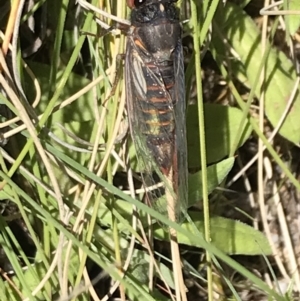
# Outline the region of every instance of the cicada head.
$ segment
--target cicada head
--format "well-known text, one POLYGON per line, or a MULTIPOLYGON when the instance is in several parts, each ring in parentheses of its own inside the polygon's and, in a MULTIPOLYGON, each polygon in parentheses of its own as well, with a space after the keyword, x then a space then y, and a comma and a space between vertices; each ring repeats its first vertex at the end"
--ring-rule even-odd
POLYGON ((177 0, 127 0, 127 4, 130 9, 139 8, 139 7, 153 4, 162 3, 170 3, 179 1, 177 0))

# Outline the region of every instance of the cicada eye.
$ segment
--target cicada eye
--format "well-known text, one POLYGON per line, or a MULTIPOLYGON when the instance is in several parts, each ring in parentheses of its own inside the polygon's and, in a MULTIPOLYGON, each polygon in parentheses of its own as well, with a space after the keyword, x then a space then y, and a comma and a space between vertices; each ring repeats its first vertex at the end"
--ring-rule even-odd
POLYGON ((149 0, 134 0, 134 6, 137 8, 147 2, 149 0))
POLYGON ((137 8, 139 7, 148 1, 149 0, 127 0, 127 4, 130 9, 133 9, 134 7, 137 8))

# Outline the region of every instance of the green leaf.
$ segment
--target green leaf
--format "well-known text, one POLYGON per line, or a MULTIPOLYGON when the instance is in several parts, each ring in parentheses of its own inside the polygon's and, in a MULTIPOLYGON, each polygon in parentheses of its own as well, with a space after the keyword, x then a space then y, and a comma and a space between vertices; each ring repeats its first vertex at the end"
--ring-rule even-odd
MULTIPOLYGON (((234 162, 234 158, 229 158, 207 168, 208 184, 208 192, 211 193, 224 179, 232 168, 234 162)), ((189 187, 188 194, 188 207, 193 205, 202 200, 202 180, 201 171, 194 174, 189 175, 188 182, 189 187)), ((132 211, 132 205, 129 203, 122 200, 118 200, 114 202, 114 208, 124 219, 124 224, 123 222, 119 224, 119 230, 126 229, 126 221, 131 221, 132 211)), ((108 226, 112 224, 112 216, 111 212, 105 205, 105 200, 102 201, 99 213, 99 220, 104 224, 108 226)), ((159 199, 161 211, 160 209, 160 213, 167 215, 166 208, 166 200, 163 198, 159 199)), ((147 217, 140 213, 140 218, 145 226, 147 222, 147 217)))
MULTIPOLYGON (((93 96, 91 91, 88 91, 64 108, 53 112, 47 126, 54 136, 64 142, 76 147, 87 149, 88 147, 77 142, 64 131, 61 129, 60 124, 65 129, 81 139, 92 143, 95 136, 91 133, 95 132, 95 108, 92 100, 93 96)), ((35 75, 39 83, 42 92, 40 101, 36 109, 37 114, 42 114, 47 106, 49 100, 48 98, 50 66, 45 64, 29 62, 27 63, 35 75)), ((91 82, 85 78, 74 73, 71 73, 61 95, 60 100, 62 101, 77 93, 81 89, 91 82)), ((58 180, 60 187, 63 192, 67 192, 69 188, 75 185, 63 167, 52 163, 52 167, 58 180)), ((51 140, 57 149, 61 151, 78 162, 84 165, 86 160, 89 160, 89 156, 82 152, 76 151, 51 140)), ((26 92, 30 101, 35 95, 35 91, 30 78, 26 75, 24 77, 26 92)), ((57 85, 60 81, 64 71, 61 67, 57 74, 56 83, 57 85)), ((112 116, 107 113, 106 118, 107 124, 112 124, 111 120, 112 116)), ((45 183, 49 183, 49 177, 48 173, 44 173, 44 179, 45 183)), ((98 157, 100 161, 103 156, 103 151, 98 151, 98 157)), ((100 137, 100 143, 105 143, 103 137, 100 137)), ((30 166, 32 162, 24 162, 30 166)))
MULTIPOLYGON (((293 15, 293 13, 291 12, 291 14, 289 15, 285 15, 285 21, 290 34, 291 35, 295 35, 295 34, 298 30, 300 26, 300 16, 298 15, 293 15)), ((300 9, 300 1, 298 0, 290 0, 286 3, 288 3, 288 9, 291 11, 298 11, 299 13, 300 9)))
MULTIPOLYGON (((43 263, 37 263, 28 269, 24 270, 24 282, 20 281, 20 280, 17 276, 13 276, 11 280, 12 280, 15 286, 18 287, 22 294, 26 296, 23 284, 25 282, 26 284, 32 291, 38 286, 41 281, 43 277, 47 272, 47 270, 44 265, 43 263)), ((7 283, 9 282, 5 282, 6 290, 7 294, 12 295, 18 296, 14 289, 7 283)), ((55 285, 57 285, 57 280, 56 282, 55 277, 50 278, 53 282, 53 288, 55 292, 55 285)), ((36 296, 36 298, 38 298, 42 299, 44 295, 40 291, 36 296)), ((9 300, 11 299, 6 299, 9 300)))
MULTIPOLYGON (((57 122, 61 123, 62 125, 74 121, 80 122, 89 121, 94 119, 94 110, 92 101, 93 97, 92 92, 88 91, 81 96, 75 101, 70 104, 67 109, 56 111, 51 116, 52 123, 57 122)), ((41 88, 42 93, 41 95, 41 99, 36 109, 38 114, 43 113, 49 101, 47 91, 49 91, 49 80, 50 66, 45 64, 28 62, 29 67, 31 68, 37 79, 41 88)), ((73 95, 88 84, 91 82, 85 78, 74 73, 71 73, 62 93, 60 99, 62 101, 73 95)), ((30 78, 28 76, 24 76, 26 88, 26 93, 28 96, 30 102, 35 96, 35 89, 30 78)), ((60 69, 57 74, 56 83, 59 83, 63 74, 64 70, 60 69)))
MULTIPOLYGON (((226 7, 219 11, 216 20, 218 23, 218 31, 222 31, 222 34, 238 55, 240 60, 243 65, 250 87, 253 87, 257 79, 262 56, 261 34, 255 23, 240 7, 230 3, 227 3, 226 7)), ((273 126, 276 127, 282 116, 292 92, 297 77, 295 68, 291 62, 282 51, 272 48, 265 63, 265 83, 263 88, 265 95, 265 110, 267 117, 273 126)), ((300 113, 300 94, 298 90, 295 97, 294 101, 279 131, 281 135, 290 141, 296 144, 300 142, 300 123, 299 119, 300 113)), ((213 37, 213 41, 214 47, 222 57, 226 56, 226 52, 224 52, 224 47, 217 47, 220 43, 220 36, 215 33, 213 37)), ((261 92, 261 88, 258 84, 255 88, 255 94, 259 99, 261 92)), ((266 47, 270 47, 268 43, 266 47)))
MULTIPOLYGON (((26 296, 26 289, 29 289, 31 293, 39 285, 41 281, 44 277, 47 272, 48 268, 46 268, 44 263, 38 258, 42 257, 37 253, 35 258, 35 262, 29 266, 24 266, 21 270, 20 268, 19 274, 21 273, 22 277, 18 277, 18 274, 11 276, 11 280, 24 296, 26 296)), ((72 249, 70 256, 68 266, 68 270, 69 282, 74 276, 78 270, 80 261, 78 255, 79 254, 72 249)), ((5 289, 6 294, 10 296, 10 298, 4 299, 1 295, 1 300, 11 300, 11 296, 14 295, 19 301, 18 297, 19 295, 9 283, 4 281, 5 289)), ((57 292, 58 288, 57 276, 54 272, 49 279, 52 285, 53 293, 57 292)), ((43 296, 45 293, 45 291, 40 291, 35 297, 43 300, 47 300, 43 296)), ((15 255, 13 252, 10 252, 10 256, 15 255)), ((56 247, 58 242, 58 238, 56 241, 56 247)), ((65 256, 65 252, 63 252, 63 256, 65 256)))
MULTIPOLYGON (((229 158, 216 164, 212 165, 207 168, 208 193, 211 193, 225 178, 230 171, 234 163, 234 158, 229 158)), ((196 173, 189 176, 189 183, 188 181, 189 189, 189 207, 193 205, 197 202, 201 200, 203 196, 202 191, 202 176, 201 171, 196 173)))
MULTIPOLYGON (((228 254, 258 255, 262 254, 271 255, 271 248, 266 238, 262 233, 247 225, 241 222, 221 217, 213 217, 210 219, 211 231, 211 243, 224 252, 228 254)), ((182 225, 183 228, 195 234, 204 233, 204 221, 201 213, 191 212, 190 215, 195 225, 185 222, 182 225)), ((200 247, 202 246, 195 241, 191 241, 185 236, 178 232, 178 243, 184 244, 195 247, 200 247)), ((154 237, 161 240, 169 241, 169 234, 157 226, 154 231, 154 237)))
MULTIPOLYGON (((151 257, 148 252, 144 249, 135 248, 131 257, 130 264, 127 275, 129 273, 131 277, 135 278, 135 283, 140 283, 148 292, 147 286, 149 282, 149 264, 151 261, 151 257)), ((112 230, 108 229, 104 231, 97 225, 95 231, 96 234, 95 239, 97 242, 93 247, 97 252, 97 247, 102 249, 103 254, 106 254, 103 249, 103 245, 108 246, 110 250, 115 249, 116 245, 113 238, 114 236, 112 230)), ((160 273, 159 274, 155 268, 155 273, 158 278, 162 275, 164 280, 170 288, 175 289, 173 270, 162 261, 157 261, 157 265, 159 269, 160 273)), ((129 247, 129 241, 122 236, 120 236, 119 239, 119 243, 118 243, 122 250, 122 257, 125 262, 128 255, 129 247)), ((157 294, 155 300, 165 299, 156 291, 153 293, 157 294)), ((107 255, 111 255, 108 251, 107 255)))
MULTIPOLYGON (((220 160, 229 155, 231 149, 234 145, 236 136, 241 135, 239 146, 240 146, 247 140, 251 133, 252 129, 248 122, 245 125, 243 129, 241 129, 241 125, 243 114, 241 110, 235 108, 212 104, 207 104, 204 106, 205 124, 205 132, 207 156, 207 160, 208 164, 220 161, 220 160)), ((200 166, 199 147, 199 132, 197 112, 196 106, 189 106, 188 110, 187 119, 188 154, 189 166, 191 168, 196 168, 200 166)))

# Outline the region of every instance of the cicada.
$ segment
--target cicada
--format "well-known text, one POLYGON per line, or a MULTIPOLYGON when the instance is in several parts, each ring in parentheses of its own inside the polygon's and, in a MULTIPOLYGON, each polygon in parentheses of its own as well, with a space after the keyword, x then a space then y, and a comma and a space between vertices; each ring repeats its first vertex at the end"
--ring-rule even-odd
POLYGON ((188 187, 187 178, 188 174, 187 159, 186 127, 185 116, 186 109, 185 96, 184 68, 182 42, 182 30, 179 18, 179 11, 172 0, 127 0, 128 6, 132 9, 130 18, 131 24, 127 33, 127 37, 125 65, 125 75, 127 107, 131 136, 135 146, 137 157, 144 169, 142 173, 142 181, 146 191, 145 195, 147 202, 157 210, 163 213, 167 212, 169 218, 174 221, 181 221, 187 207, 188 187))

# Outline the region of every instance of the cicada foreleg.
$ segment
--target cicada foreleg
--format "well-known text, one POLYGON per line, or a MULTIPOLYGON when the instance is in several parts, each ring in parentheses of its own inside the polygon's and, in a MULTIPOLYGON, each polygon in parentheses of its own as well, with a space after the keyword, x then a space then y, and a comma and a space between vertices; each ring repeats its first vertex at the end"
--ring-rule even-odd
MULTIPOLYGON (((101 29, 100 35, 83 32, 81 33, 92 35, 98 37, 102 37, 108 34, 114 33, 114 31, 118 30, 122 32, 126 36, 129 31, 131 24, 128 20, 122 19, 103 10, 91 4, 84 0, 77 0, 77 2, 84 10, 92 12, 99 15, 112 21, 112 25, 104 22, 99 18, 95 16, 95 20, 99 25, 101 29)), ((108 96, 104 101, 104 105, 108 99, 112 97, 115 93, 118 84, 121 77, 121 72, 119 72, 121 64, 121 61, 125 58, 124 54, 119 54, 116 59, 116 66, 117 70, 116 73, 115 78, 112 85, 112 90, 108 96)))
POLYGON ((116 90, 121 78, 123 71, 122 73, 123 68, 121 68, 123 62, 125 58, 125 54, 118 54, 116 58, 116 67, 115 76, 112 85, 111 90, 109 94, 105 99, 103 103, 104 104, 112 97, 115 95, 116 90))
MULTIPOLYGON (((106 36, 104 35, 110 34, 115 31, 118 30, 120 30, 122 33, 127 34, 129 26, 128 25, 116 22, 114 22, 114 24, 108 27, 101 27, 101 30, 99 34, 95 34, 90 32, 82 31, 79 32, 82 34, 93 36, 99 38, 106 36)), ((102 24, 106 24, 106 25, 108 24, 104 23, 102 24)), ((97 18, 96 19, 97 21, 97 18)))

